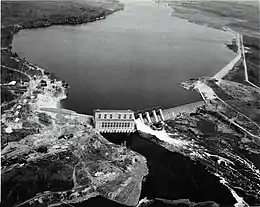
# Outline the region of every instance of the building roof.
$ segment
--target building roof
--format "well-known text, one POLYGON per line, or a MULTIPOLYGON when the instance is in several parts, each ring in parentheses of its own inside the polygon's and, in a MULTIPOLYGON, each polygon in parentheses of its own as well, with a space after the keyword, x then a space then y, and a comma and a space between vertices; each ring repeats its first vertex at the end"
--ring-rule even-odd
POLYGON ((94 110, 95 114, 97 112, 101 112, 114 113, 118 113, 116 112, 121 113, 133 113, 133 111, 128 109, 129 110, 105 110, 98 109, 94 110))

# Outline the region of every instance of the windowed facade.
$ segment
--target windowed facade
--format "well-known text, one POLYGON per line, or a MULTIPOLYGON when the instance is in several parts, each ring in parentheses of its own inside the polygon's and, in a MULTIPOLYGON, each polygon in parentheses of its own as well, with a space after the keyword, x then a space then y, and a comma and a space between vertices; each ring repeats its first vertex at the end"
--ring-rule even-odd
POLYGON ((134 112, 130 110, 114 110, 116 111, 108 110, 95 110, 94 114, 95 120, 95 127, 99 132, 108 133, 120 133, 124 132, 126 133, 130 133, 135 131, 134 112))

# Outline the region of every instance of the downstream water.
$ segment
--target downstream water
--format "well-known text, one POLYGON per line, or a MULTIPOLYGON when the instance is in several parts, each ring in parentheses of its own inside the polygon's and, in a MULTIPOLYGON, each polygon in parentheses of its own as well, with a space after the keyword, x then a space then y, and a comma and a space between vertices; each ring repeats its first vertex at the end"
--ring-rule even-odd
POLYGON ((68 99, 64 101, 63 107, 82 113, 92 114, 93 109, 125 109, 129 108, 135 110, 159 105, 165 108, 194 101, 200 100, 199 96, 195 93, 185 91, 177 86, 179 82, 190 78, 213 75, 232 59, 236 55, 225 47, 225 43, 231 41, 232 36, 224 32, 190 23, 184 20, 170 16, 170 9, 150 1, 135 2, 125 1, 125 10, 114 13, 104 20, 78 26, 55 26, 47 28, 24 30, 15 35, 12 49, 28 60, 53 73, 58 77, 68 82, 71 87, 68 99))
MULTIPOLYGON (((179 82, 190 78, 213 75, 229 62, 236 55, 225 47, 225 43, 231 41, 232 36, 225 32, 193 24, 181 19, 170 16, 170 9, 149 1, 134 2, 125 0, 125 9, 109 16, 104 20, 78 26, 56 26, 40 29, 24 30, 15 35, 13 42, 13 49, 28 60, 53 73, 59 78, 66 81, 71 86, 68 99, 64 100, 63 107, 82 113, 92 114, 94 109, 125 109, 129 108, 135 110, 159 105, 165 108, 200 100, 199 96, 195 93, 185 91, 177 86, 179 82)), ((214 200, 220 203, 229 205, 235 201, 229 191, 219 183, 219 179, 209 174, 203 166, 188 159, 176 153, 172 153, 159 146, 142 139, 136 134, 130 136, 122 135, 119 141, 124 140, 130 141, 130 148, 144 155, 148 159, 149 174, 143 188, 141 197, 153 198, 158 197, 171 199, 188 198, 196 202, 208 200, 214 200)), ((75 206, 122 206, 102 198, 98 197, 75 206)), ((114 140, 113 136, 105 136, 111 141, 118 142, 118 138, 114 140)))

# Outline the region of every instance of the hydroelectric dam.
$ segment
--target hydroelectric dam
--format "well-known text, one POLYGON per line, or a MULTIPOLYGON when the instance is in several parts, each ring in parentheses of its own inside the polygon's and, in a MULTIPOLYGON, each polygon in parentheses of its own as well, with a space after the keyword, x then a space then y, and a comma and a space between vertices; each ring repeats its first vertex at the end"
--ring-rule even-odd
POLYGON ((201 102, 196 102, 184 105, 174 107, 166 109, 162 109, 160 106, 146 109, 137 111, 133 111, 129 109, 127 110, 102 110, 98 109, 94 111, 94 125, 96 130, 102 133, 132 133, 136 131, 135 124, 135 120, 138 119, 143 123, 148 125, 157 123, 163 121, 174 119, 178 116, 184 113, 188 113, 195 112, 200 107, 204 105, 204 101, 199 101, 201 102))

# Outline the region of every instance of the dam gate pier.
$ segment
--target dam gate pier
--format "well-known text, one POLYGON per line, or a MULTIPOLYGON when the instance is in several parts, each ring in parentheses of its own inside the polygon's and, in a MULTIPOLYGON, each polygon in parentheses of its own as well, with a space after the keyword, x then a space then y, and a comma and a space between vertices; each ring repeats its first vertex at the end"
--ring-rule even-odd
POLYGON ((142 123, 148 125, 169 120, 174 119, 180 115, 185 113, 189 113, 196 112, 198 108, 204 105, 204 101, 199 101, 201 102, 196 102, 167 109, 162 109, 161 106, 140 110, 135 112, 131 110, 102 110, 98 109, 94 111, 94 125, 95 129, 101 133, 132 133, 136 131, 135 120, 139 119, 142 123))

